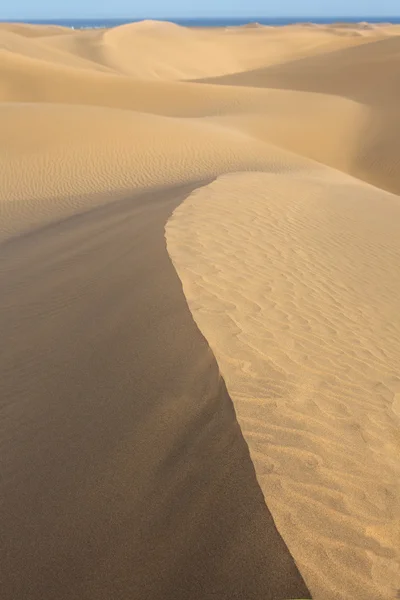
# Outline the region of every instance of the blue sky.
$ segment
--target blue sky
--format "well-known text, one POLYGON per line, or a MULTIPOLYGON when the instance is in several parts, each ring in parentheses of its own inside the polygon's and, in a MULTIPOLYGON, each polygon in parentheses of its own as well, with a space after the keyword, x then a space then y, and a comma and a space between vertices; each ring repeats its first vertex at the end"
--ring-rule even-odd
POLYGON ((310 16, 400 16, 400 0, 139 0, 9 0, 0 0, 0 19, 16 18, 119 17, 153 18, 158 17, 200 17, 229 16, 234 17, 257 16, 261 17, 310 16))

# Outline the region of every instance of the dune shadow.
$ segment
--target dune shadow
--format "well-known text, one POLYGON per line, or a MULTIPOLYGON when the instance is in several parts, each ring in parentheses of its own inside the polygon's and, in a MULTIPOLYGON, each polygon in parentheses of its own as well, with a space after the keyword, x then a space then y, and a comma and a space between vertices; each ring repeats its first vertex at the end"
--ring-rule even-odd
POLYGON ((386 38, 372 41, 358 45, 330 51, 269 66, 217 77, 198 79, 194 83, 202 83, 260 88, 283 89, 321 93, 340 96, 371 105, 393 102, 393 94, 399 87, 397 74, 399 67, 398 56, 400 49, 400 39, 398 35, 386 38))
POLYGON ((205 598, 279 600, 310 595, 266 507, 231 401, 210 348, 192 319, 177 275, 166 250, 164 226, 173 209, 192 191, 193 185, 175 189, 144 194, 96 209, 17 239, 3 246, 0 261, 0 336, 1 404, 0 408, 1 480, 1 595, 3 600, 112 600, 192 600, 205 598))

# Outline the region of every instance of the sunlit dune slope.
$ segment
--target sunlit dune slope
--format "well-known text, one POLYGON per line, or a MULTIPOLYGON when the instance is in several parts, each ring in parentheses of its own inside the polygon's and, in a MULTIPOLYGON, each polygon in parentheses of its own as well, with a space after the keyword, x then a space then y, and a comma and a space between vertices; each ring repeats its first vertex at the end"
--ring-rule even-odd
POLYGON ((0 58, 1 69, 0 98, 5 102, 29 102, 95 105, 180 117, 222 117, 224 124, 246 131, 257 137, 347 172, 386 189, 398 192, 397 166, 398 142, 395 132, 398 118, 395 100, 397 80, 390 69, 398 46, 398 37, 379 32, 379 40, 374 39, 374 30, 368 32, 370 42, 350 48, 346 39, 344 49, 325 51, 331 43, 332 29, 312 29, 312 42, 307 37, 307 27, 284 28, 281 38, 274 28, 265 34, 265 45, 241 45, 246 32, 235 37, 234 32, 195 32, 170 24, 149 23, 123 26, 109 31, 88 31, 31 39, 7 30, 3 31, 5 49, 0 58), (246 62, 259 61, 263 51, 264 61, 282 63, 262 70, 245 72, 210 80, 218 84, 206 85, 170 80, 189 76, 182 65, 178 70, 178 54, 184 55, 185 63, 201 68, 223 70, 241 69, 246 62), (206 57, 215 45, 224 47, 231 61, 235 44, 244 63, 228 64, 222 60, 224 53, 218 55, 219 63, 206 57), (290 63, 281 47, 296 54, 300 49, 311 56, 290 63), (135 78, 122 74, 118 52, 131 65, 135 78), (161 59, 175 71, 168 73, 155 61, 161 59), (157 52, 157 41, 163 39, 164 53, 157 52), (284 90, 256 88, 259 84, 284 90), (169 55, 164 46, 174 47, 174 53, 169 55), (182 43, 191 45, 182 53, 182 43), (236 117, 227 123, 226 116, 236 117), (383 95, 384 104, 377 101, 383 95), (299 88, 302 94, 294 93, 299 88))
POLYGON ((382 39, 368 38, 368 43, 320 53, 282 64, 231 75, 223 76, 213 82, 220 84, 300 90, 304 90, 328 94, 334 94, 351 98, 358 101, 372 105, 393 105, 396 101, 400 86, 398 74, 400 69, 398 58, 400 50, 400 35, 386 36, 382 39))
POLYGON ((399 451, 400 345, 400 323, 397 307, 400 285, 398 276, 400 199, 334 171, 316 172, 312 169, 284 174, 231 174, 194 193, 175 213, 167 228, 168 248, 182 281, 191 311, 213 349, 229 389, 267 501, 313 595, 322 600, 369 598, 391 600, 399 587, 400 485, 399 451))

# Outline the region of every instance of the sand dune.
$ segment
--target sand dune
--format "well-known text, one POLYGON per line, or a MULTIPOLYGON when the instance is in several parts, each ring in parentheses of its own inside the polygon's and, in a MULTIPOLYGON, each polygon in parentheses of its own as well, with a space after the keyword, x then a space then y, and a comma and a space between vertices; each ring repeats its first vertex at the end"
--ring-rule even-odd
MULTIPOLYGON (((3 54, 0 99, 6 102, 19 103, 23 102, 92 105, 178 117, 221 117, 223 125, 242 129, 256 137, 342 170, 390 191, 399 192, 397 172, 399 149, 396 128, 398 122, 396 78, 388 75, 382 64, 389 66, 395 59, 399 39, 387 36, 383 41, 372 40, 369 44, 326 53, 324 43, 320 42, 319 53, 314 49, 309 58, 232 76, 210 81, 229 83, 229 87, 212 84, 200 86, 191 82, 154 80, 153 68, 145 61, 128 60, 141 75, 141 79, 124 76, 112 69, 103 41, 110 39, 123 40, 122 49, 129 43, 129 31, 141 28, 134 24, 108 32, 82 32, 73 45, 70 41, 76 36, 57 36, 56 40, 67 39, 71 51, 79 48, 79 56, 55 49, 35 48, 31 51, 21 36, 19 46, 3 54), (267 84, 286 90, 254 89, 254 86, 265 85, 275 70, 280 80, 267 84), (240 118, 227 123, 226 115, 240 118), (333 85, 334 73, 340 81, 333 85), (384 103, 377 101, 377 96, 384 98, 384 103), (381 55, 379 61, 376 53, 378 48, 381 55), (86 52, 90 60, 81 56, 86 52), (321 145, 321 127, 324 141, 321 145), (104 60, 98 64, 100 54, 104 60)), ((215 63, 201 58, 201 52, 185 53, 187 61, 197 65, 215 63)), ((293 33, 286 32, 280 42, 282 46, 288 40, 304 37, 304 28, 297 27, 293 33)), ((158 36, 152 33, 149 39, 155 53, 158 36)), ((174 53, 179 51, 182 27, 179 31, 174 53)), ((140 55, 147 57, 149 51, 143 46, 140 55)), ((331 36, 320 32, 317 38, 321 40, 331 36)), ((143 38, 149 26, 144 26, 141 34, 136 36, 143 38)), ((171 46, 174 35, 167 33, 171 46)), ((0 120, 7 120, 9 115, 0 115, 0 120)), ((253 46, 246 51, 253 57, 253 46)), ((209 32, 204 43, 208 47, 209 32)), ((186 31, 185 36, 189 38, 192 32, 186 31)), ((247 56, 240 44, 243 57, 247 56)))
POLYGON ((273 65, 253 71, 222 76, 215 82, 222 84, 261 87, 284 88, 340 95, 373 105, 391 105, 396 102, 396 95, 399 90, 399 78, 395 75, 399 72, 398 56, 400 45, 400 36, 386 36, 382 39, 369 39, 369 43, 332 50, 292 61, 288 61, 282 65, 273 65))
POLYGON ((201 599, 215 595, 220 598, 293 598, 307 591, 268 513, 228 395, 209 347, 193 322, 164 244, 164 224, 171 211, 193 189, 189 186, 129 197, 1 245, 1 400, 1 534, 2 599, 99 598, 201 599))
POLYGON ((315 598, 394 598, 400 584, 399 567, 400 498, 399 421, 394 408, 399 389, 400 325, 394 300, 400 294, 400 278, 394 277, 400 258, 399 242, 400 202, 394 197, 342 176, 322 176, 311 171, 292 175, 248 174, 226 176, 196 193, 176 211, 167 228, 168 248, 184 284, 184 291, 195 319, 211 345, 231 393, 244 436, 249 445, 266 501, 315 598))
POLYGON ((84 56, 80 56, 78 50, 78 45, 71 34, 62 35, 48 36, 44 44, 42 37, 37 37, 33 40, 29 38, 29 44, 24 37, 16 33, 9 31, 1 31, 2 50, 8 52, 3 56, 4 66, 6 66, 7 56, 16 59, 28 59, 28 66, 31 59, 37 60, 39 66, 45 67, 49 65, 56 67, 62 66, 100 71, 112 71, 94 61, 88 60, 88 53, 85 48, 84 56))
POLYGON ((398 313, 400 243, 398 73, 399 26, 350 24, 188 29, 170 23, 147 21, 104 30, 73 31, 60 27, 0 23, 0 225, 2 298, 0 304, 1 434, 4 506, 2 546, 5 599, 209 598, 287 599, 312 595, 316 600, 394 600, 400 588, 400 407, 400 323, 398 313))
POLYGON ((72 36, 74 35, 74 31, 69 28, 55 25, 43 25, 23 23, 15 22, 17 23, 0 22, 0 31, 10 31, 20 35, 25 38, 40 38, 57 35, 58 34, 63 35, 68 34, 72 36))

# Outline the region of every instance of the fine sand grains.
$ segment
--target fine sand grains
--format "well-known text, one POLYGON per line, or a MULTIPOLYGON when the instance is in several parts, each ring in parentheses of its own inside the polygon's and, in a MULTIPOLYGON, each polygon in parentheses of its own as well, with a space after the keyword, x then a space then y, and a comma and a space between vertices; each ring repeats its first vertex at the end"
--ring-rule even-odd
MULTIPOLYGON (((109 600, 116 592, 130 599, 133 580, 142 597, 161 598, 167 589, 174 599, 236 593, 255 599, 307 591, 283 544, 276 561, 283 566, 271 585, 269 551, 271 519, 260 512, 252 524, 242 517, 262 496, 256 484, 229 526, 227 491, 238 489, 242 467, 234 474, 225 425, 209 444, 209 409, 197 412, 191 388, 192 368, 208 395, 223 399, 222 422, 233 423, 229 396, 213 395, 204 371, 187 358, 210 352, 192 322, 179 284, 165 250, 164 225, 173 207, 195 188, 166 225, 167 245, 193 316, 214 352, 232 399, 268 507, 315 600, 394 600, 400 588, 400 348, 399 293, 400 229, 399 124, 399 26, 354 24, 188 29, 169 23, 147 21, 106 30, 74 31, 60 27, 0 23, 0 237, 4 250, 1 275, 5 283, 1 367, 8 378, 3 440, 11 450, 6 493, 16 522, 7 518, 9 574, 19 590, 11 596, 43 600, 43 593, 70 600, 72 591, 81 600, 109 600), (179 550, 162 570, 164 552, 133 573, 126 549, 141 554, 141 516, 130 503, 132 464, 146 483, 146 493, 136 497, 140 505, 152 498, 154 511, 146 516, 147 549, 151 554, 151 528, 155 520, 165 526, 178 496, 187 521, 199 527, 188 544, 183 525, 173 521, 179 550), (167 354, 171 389, 184 393, 187 415, 169 423, 167 444, 143 442, 154 462, 137 462, 141 414, 150 432, 153 421, 130 400, 139 389, 130 359, 141 350, 135 373, 156 403, 162 401, 167 354), (210 481, 200 460, 188 461, 200 437, 204 448, 213 448, 206 465, 229 461, 222 482, 217 467, 210 481), (207 552, 219 529, 204 528, 204 547, 197 543, 206 512, 211 522, 223 524, 221 564, 207 552), (118 397, 122 402, 110 422, 107 449, 101 445, 112 401, 118 397), (86 553, 89 541, 102 555, 101 571, 86 553), (159 344, 155 323, 167 316, 163 344, 159 344), (247 558, 242 581, 236 560, 244 553, 247 558), (147 271, 153 245, 161 259, 147 271), (116 530, 113 503, 124 507, 116 530), (211 511, 215 489, 225 501, 211 511), (118 434, 129 423, 129 445, 118 434), (252 532, 258 530, 254 555, 250 556, 252 532), (207 593, 195 582, 199 567, 207 593), (114 560, 104 538, 114 538, 114 560), (150 345, 144 313, 154 332, 150 345), (207 559, 213 564, 213 577, 208 576, 207 559)), ((255 475, 239 435, 235 443, 249 481, 255 475)), ((177 414, 172 391, 161 414, 177 414)))
POLYGON ((398 404, 400 389, 400 320, 397 308, 400 286, 397 272, 400 259, 399 229, 400 205, 398 198, 326 169, 326 175, 312 171, 291 175, 267 174, 242 174, 226 176, 196 192, 177 209, 167 227, 168 248, 181 279, 193 316, 213 349, 232 396, 240 424, 251 453, 266 501, 315 598, 329 600, 362 598, 393 599, 400 584, 400 422, 398 404))

